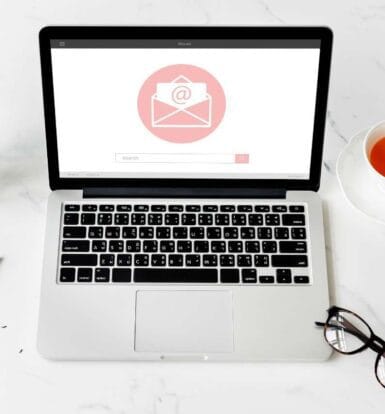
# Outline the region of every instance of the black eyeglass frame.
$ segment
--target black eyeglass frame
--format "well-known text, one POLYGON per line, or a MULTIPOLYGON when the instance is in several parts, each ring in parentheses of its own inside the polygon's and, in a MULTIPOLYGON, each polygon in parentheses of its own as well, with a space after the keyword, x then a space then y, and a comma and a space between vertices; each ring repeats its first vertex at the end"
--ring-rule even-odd
POLYGON ((316 321, 315 324, 316 326, 323 327, 324 331, 324 336, 327 343, 336 351, 342 354, 347 355, 351 355, 359 353, 369 348, 378 354, 375 363, 374 369, 376 378, 380 385, 385 388, 385 384, 381 382, 377 374, 377 367, 379 363, 380 359, 385 353, 385 340, 374 334, 373 330, 365 320, 357 314, 347 309, 336 306, 333 306, 328 309, 328 317, 326 322, 320 322, 316 321), (369 329, 370 335, 368 338, 360 332, 356 331, 357 332, 346 330, 350 333, 356 336, 363 341, 366 337, 364 344, 359 348, 355 350, 350 352, 346 352, 339 350, 330 344, 329 340, 327 339, 326 332, 328 327, 335 326, 332 324, 330 324, 330 320, 340 312, 348 313, 354 316, 358 319, 369 329))

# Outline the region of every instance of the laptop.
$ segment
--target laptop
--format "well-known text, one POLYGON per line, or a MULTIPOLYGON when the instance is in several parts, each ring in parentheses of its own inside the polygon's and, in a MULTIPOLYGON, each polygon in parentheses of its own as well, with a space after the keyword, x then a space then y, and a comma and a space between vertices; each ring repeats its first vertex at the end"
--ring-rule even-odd
POLYGON ((45 358, 61 360, 245 361, 288 360, 315 361, 328 359, 330 351, 313 322, 324 318, 329 305, 321 200, 317 194, 319 188, 331 53, 332 33, 328 28, 315 27, 46 27, 39 32, 50 189, 48 204, 37 348, 45 358))

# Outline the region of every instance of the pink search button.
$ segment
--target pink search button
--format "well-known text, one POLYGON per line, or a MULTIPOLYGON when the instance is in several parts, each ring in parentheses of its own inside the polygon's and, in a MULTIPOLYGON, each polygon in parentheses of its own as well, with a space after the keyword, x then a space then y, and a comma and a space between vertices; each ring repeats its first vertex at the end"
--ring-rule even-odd
POLYGON ((235 157, 234 162, 238 164, 248 164, 249 162, 249 154, 235 154, 235 157))

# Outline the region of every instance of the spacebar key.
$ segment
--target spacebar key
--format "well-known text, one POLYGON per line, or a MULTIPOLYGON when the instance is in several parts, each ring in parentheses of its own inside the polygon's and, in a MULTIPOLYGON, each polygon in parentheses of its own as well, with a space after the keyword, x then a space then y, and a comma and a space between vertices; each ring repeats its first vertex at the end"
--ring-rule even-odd
POLYGON ((218 283, 217 269, 184 269, 154 268, 136 268, 134 271, 134 281, 140 283, 144 283, 148 282, 153 283, 218 283))

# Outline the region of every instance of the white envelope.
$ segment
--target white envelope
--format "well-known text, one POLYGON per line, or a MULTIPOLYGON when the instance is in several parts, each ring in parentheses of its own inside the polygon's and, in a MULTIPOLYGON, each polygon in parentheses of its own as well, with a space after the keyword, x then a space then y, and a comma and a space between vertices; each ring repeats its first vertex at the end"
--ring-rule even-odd
POLYGON ((186 77, 181 75, 172 81, 167 83, 165 82, 157 83, 156 93, 151 98, 151 117, 152 127, 163 128, 206 128, 211 127, 212 107, 212 98, 207 92, 207 85, 203 82, 192 82, 186 77))

